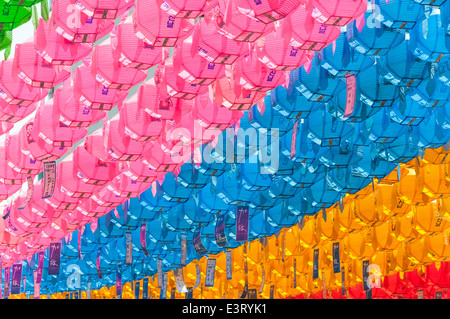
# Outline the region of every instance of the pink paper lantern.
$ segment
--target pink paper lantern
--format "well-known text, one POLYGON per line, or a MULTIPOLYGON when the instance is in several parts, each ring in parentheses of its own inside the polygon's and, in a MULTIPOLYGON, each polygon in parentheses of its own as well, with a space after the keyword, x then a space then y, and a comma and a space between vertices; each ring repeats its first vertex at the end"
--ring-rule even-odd
POLYGON ((356 19, 360 16, 364 14, 367 9, 367 0, 313 0, 311 4, 315 7, 312 12, 312 16, 319 22, 325 25, 344 26, 356 19))
POLYGON ((157 47, 150 45, 135 35, 134 28, 131 17, 131 16, 117 26, 117 32, 116 37, 111 37, 111 43, 117 60, 125 66, 131 68, 146 70, 163 62, 163 55, 168 58, 169 54, 169 48, 157 47))
POLYGON ((119 120, 122 127, 123 125, 125 134, 129 135, 134 140, 141 142, 154 141, 161 135, 165 125, 165 121, 157 118, 152 118, 138 103, 138 97, 134 94, 131 98, 124 102, 119 114, 120 114, 119 120))
POLYGON ((14 64, 17 69, 19 78, 32 87, 49 89, 61 83, 70 77, 71 73, 70 68, 66 66, 54 65, 45 60, 42 56, 37 53, 33 40, 21 44, 17 44, 16 47, 14 59, 14 64))
POLYGON ((267 24, 241 13, 233 3, 229 5, 229 0, 218 0, 218 4, 214 9, 214 22, 218 32, 230 39, 240 42, 253 42, 262 36, 270 32, 272 32, 274 27, 272 23, 267 24))
POLYGON ((112 48, 109 40, 105 40, 102 44, 97 45, 94 49, 92 54, 91 73, 94 78, 101 84, 108 88, 120 90, 128 90, 140 82, 144 81, 147 75, 146 71, 122 66, 114 57, 112 48))
POLYGON ((217 64, 232 64, 249 53, 249 47, 244 43, 235 41, 219 33, 212 20, 209 24, 203 20, 199 20, 196 24, 196 28, 195 32, 198 32, 198 35, 193 34, 193 37, 198 37, 198 54, 210 62, 217 64))
POLYGON ((211 130, 215 130, 217 134, 221 134, 223 130, 233 124, 237 123, 242 116, 243 116, 244 112, 240 111, 233 111, 221 105, 219 105, 210 99, 208 95, 197 96, 195 106, 199 124, 206 129, 211 130))
POLYGON ((105 148, 111 157, 118 161, 135 161, 140 158, 143 153, 146 149, 148 144, 136 141, 132 139, 129 135, 125 134, 125 128, 119 120, 119 116, 114 116, 111 120, 107 122, 106 127, 105 144, 105 148))
POLYGON ((129 178, 141 183, 147 183, 151 184, 159 176, 157 172, 145 164, 144 164, 141 159, 131 162, 125 162, 123 165, 123 169, 122 173, 129 178))
POLYGON ((125 198, 136 197, 145 190, 150 187, 151 183, 144 183, 134 180, 122 173, 117 176, 107 185, 107 189, 119 197, 125 198))
POLYGON ((102 187, 97 185, 87 183, 82 180, 78 175, 78 171, 75 169, 75 165, 73 161, 73 154, 71 154, 67 157, 58 165, 59 171, 57 182, 62 192, 66 195, 76 199, 83 200, 88 198, 102 187))
POLYGON ((90 198, 78 206, 75 211, 80 214, 86 217, 91 218, 98 218, 102 216, 111 211, 111 208, 107 206, 100 206, 94 199, 90 198))
POLYGON ((294 10, 301 5, 302 1, 298 0, 279 0, 275 1, 259 0, 234 0, 236 8, 243 14, 247 16, 258 20, 264 23, 271 23, 275 21, 282 19, 288 15, 294 10))
POLYGON ((95 19, 114 19, 132 7, 135 1, 125 0, 75 0, 76 6, 84 13, 90 17, 92 17, 95 19))
POLYGON ((45 98, 48 93, 48 89, 34 88, 22 81, 17 77, 17 70, 13 70, 13 60, 5 60, 0 63, 0 97, 7 103, 13 105, 17 105, 23 107, 27 107, 45 98))
POLYGON ((237 90, 235 84, 231 82, 228 78, 224 78, 215 82, 214 86, 216 97, 216 103, 220 104, 231 110, 235 110, 244 111, 249 109, 259 101, 265 98, 266 92, 250 91, 243 91, 239 85, 237 90))
POLYGON ((302 7, 299 7, 298 9, 291 13, 288 20, 283 22, 291 24, 290 28, 292 31, 292 35, 290 43, 293 47, 306 50, 320 51, 335 40, 341 34, 340 27, 331 25, 325 25, 312 18, 311 13, 307 11, 302 7))
POLYGON ((217 79, 225 76, 225 69, 223 65, 210 62, 198 54, 191 56, 192 46, 192 38, 190 37, 182 42, 179 47, 175 48, 173 60, 174 69, 181 78, 190 84, 199 85, 210 85, 217 79))
POLYGON ((0 121, 7 123, 15 123, 21 120, 31 114, 36 110, 38 103, 34 103, 29 105, 30 106, 24 107, 19 105, 9 104, 4 100, 0 100, 0 121))
POLYGON ((47 144, 54 147, 63 148, 73 147, 72 146, 87 135, 87 129, 83 127, 69 127, 59 121, 60 115, 56 107, 50 103, 51 100, 43 104, 38 109, 34 121, 32 134, 35 139, 40 138, 47 144))
MULTIPOLYGON (((94 156, 87 151, 85 147, 77 146, 73 153, 74 167, 77 177, 81 179, 84 183, 89 184, 96 186, 104 186, 116 176, 119 174, 119 170, 118 166, 116 162, 107 162, 100 159, 94 156)), ((86 138, 85 143, 92 144, 97 139, 93 139, 91 135, 86 138)))
POLYGON ((286 75, 285 71, 279 71, 270 68, 257 59, 249 59, 245 60, 242 60, 236 63, 235 68, 237 69, 236 73, 240 74, 239 78, 235 78, 235 81, 239 81, 239 85, 241 85, 243 89, 253 91, 266 92, 279 86, 285 83, 286 79, 286 75))
POLYGON ((101 207, 113 208, 118 206, 122 204, 128 198, 118 196, 111 191, 105 186, 99 191, 93 195, 92 195, 91 199, 94 201, 101 207))
POLYGON ((52 161, 56 160, 67 152, 67 148, 63 147, 56 147, 47 143, 41 138, 39 136, 39 131, 34 128, 36 120, 28 120, 20 130, 19 135, 20 147, 23 154, 28 157, 43 162, 48 161, 52 161))
POLYGON ((18 172, 11 167, 7 163, 7 156, 5 146, 0 146, 0 183, 4 184, 7 188, 9 194, 15 190, 17 191, 26 180, 26 176, 18 172))
POLYGON ((49 63, 55 65, 70 66, 79 61, 83 58, 91 53, 92 49, 92 43, 75 43, 68 40, 51 28, 51 25, 40 18, 38 27, 35 34, 34 41, 37 53, 49 63))
POLYGON ((89 127, 107 116, 105 112, 93 109, 80 103, 80 101, 75 96, 73 86, 63 86, 56 89, 53 95, 53 104, 56 109, 55 111, 59 116, 59 121, 69 127, 89 127))
POLYGON ((165 78, 167 85, 167 92, 169 96, 181 99, 191 100, 196 96, 204 93, 208 90, 206 86, 202 85, 191 84, 187 82, 177 74, 171 60, 165 64, 165 78))
POLYGON ((154 171, 167 173, 168 172, 173 172, 180 164, 171 156, 165 152, 163 150, 160 143, 157 141, 152 143, 152 147, 143 154, 142 158, 142 162, 154 171))
POLYGON ((80 65, 74 72, 74 95, 83 105, 92 109, 109 111, 115 106, 124 101, 128 94, 128 92, 105 87, 105 86, 101 84, 91 75, 90 68, 84 65, 80 65))
POLYGON ((289 42, 286 46, 285 40, 277 35, 274 31, 265 36, 264 43, 261 47, 256 47, 256 57, 264 64, 271 69, 283 71, 291 71, 299 67, 312 60, 314 55, 313 51, 299 49, 294 47, 289 42))
POLYGON ((160 9, 155 1, 148 1, 138 0, 136 3, 135 8, 132 15, 135 28, 135 34, 144 41, 153 46, 174 47, 178 40, 183 38, 189 36, 193 29, 194 21, 190 19, 178 18, 168 14, 160 9))
POLYGON ((26 176, 39 174, 43 168, 42 162, 36 160, 31 157, 25 155, 18 146, 20 145, 20 138, 19 133, 10 136, 10 141, 6 147, 7 157, 7 165, 17 172, 26 176))
POLYGON ((192 101, 179 99, 177 98, 168 96, 164 99, 161 95, 158 88, 155 83, 154 79, 146 81, 139 87, 137 95, 138 97, 138 104, 153 118, 164 120, 172 120, 190 111, 192 107, 192 101))
POLYGON ((160 9, 164 11, 168 14, 173 16, 177 18, 194 19, 199 17, 202 13, 206 12, 212 8, 217 1, 217 0, 208 1, 206 0, 156 0, 157 3, 160 9))
POLYGON ((80 11, 74 3, 70 0, 54 0, 52 5, 51 16, 51 20, 57 33, 58 33, 68 40, 73 42, 92 43, 100 39, 109 33, 110 33, 114 26, 114 19, 95 19, 80 11))

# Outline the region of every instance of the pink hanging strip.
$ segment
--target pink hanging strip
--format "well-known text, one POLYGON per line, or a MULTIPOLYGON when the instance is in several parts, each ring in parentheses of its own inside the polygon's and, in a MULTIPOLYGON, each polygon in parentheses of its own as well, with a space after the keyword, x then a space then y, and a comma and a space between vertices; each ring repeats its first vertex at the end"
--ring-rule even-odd
POLYGON ((354 108, 355 103, 356 87, 356 76, 353 74, 349 74, 345 76, 346 80, 347 90, 347 96, 345 112, 344 113, 344 117, 348 117, 352 115, 354 108))

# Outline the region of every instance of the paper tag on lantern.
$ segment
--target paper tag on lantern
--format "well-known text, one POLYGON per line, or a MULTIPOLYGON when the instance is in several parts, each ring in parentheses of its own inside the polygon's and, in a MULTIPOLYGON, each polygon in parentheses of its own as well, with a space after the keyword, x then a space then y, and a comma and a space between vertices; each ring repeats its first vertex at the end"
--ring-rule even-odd
POLYGON ((193 289, 195 289, 200 285, 201 281, 201 273, 200 268, 198 264, 198 263, 195 264, 196 268, 196 281, 195 281, 193 289))
POLYGON ((293 288, 295 289, 297 286, 297 273, 296 269, 297 264, 296 259, 294 259, 293 268, 293 288))
POLYGON ((186 293, 187 291, 183 275, 183 269, 181 268, 174 268, 173 271, 174 274, 176 287, 178 292, 181 293, 186 293))
POLYGON ((99 248, 97 254, 96 262, 96 266, 97 274, 99 279, 102 279, 102 275, 100 266, 100 262, 101 248, 99 248))
POLYGON ((417 289, 417 299, 424 299, 424 296, 423 289, 419 289, 418 291, 417 289))
POLYGON ((10 293, 10 272, 11 268, 7 267, 6 269, 5 267, 5 275, 4 292, 4 297, 7 298, 9 297, 10 293))
POLYGON ((319 276, 319 249, 314 249, 313 256, 313 279, 317 279, 319 276))
POLYGON ((216 259, 208 259, 207 261, 207 265, 205 277, 205 287, 213 287, 214 285, 215 276, 216 264, 216 259))
POLYGON ((166 299, 167 293, 167 282, 168 274, 166 273, 164 273, 162 277, 162 285, 160 295, 160 299, 166 299))
POLYGON ((201 241, 201 239, 200 228, 197 228, 194 233, 193 236, 193 242, 194 248, 198 254, 203 255, 207 253, 208 252, 204 247, 201 241))
POLYGON ((225 233, 225 225, 224 214, 221 214, 217 216, 215 231, 215 237, 216 245, 220 247, 224 247, 227 243, 227 241, 225 233))
POLYGON ((42 251, 41 250, 38 254, 38 261, 37 276, 36 281, 39 285, 41 283, 42 279, 43 270, 44 262, 44 252, 42 251))
POLYGON ((37 279, 38 275, 37 271, 34 271, 33 273, 34 285, 34 289, 33 298, 35 299, 39 299, 40 295, 40 283, 37 282, 37 279))
POLYGON ((183 234, 181 236, 181 264, 182 266, 186 266, 187 260, 187 241, 186 236, 187 235, 183 234))
POLYGON ((149 255, 148 251, 146 247, 146 240, 145 236, 146 232, 146 223, 142 223, 140 229, 140 241, 142 249, 146 257, 150 256, 149 255))
POLYGON ((365 291, 371 290, 368 283, 369 274, 368 270, 369 266, 369 260, 364 260, 362 264, 363 278, 363 287, 365 291))
POLYGON ((50 162, 44 162, 44 164, 43 193, 42 198, 49 198, 53 196, 54 188, 55 190, 56 176, 56 161, 52 161, 50 162))
POLYGON ((15 295, 20 294, 21 281, 22 277, 22 264, 20 261, 19 263, 13 264, 12 269, 11 285, 10 287, 11 291, 11 295, 15 295))
POLYGON ((249 207, 247 206, 238 206, 237 208, 236 221, 236 241, 248 241, 249 229, 249 207))
POLYGON ((148 291, 149 281, 148 277, 144 277, 146 278, 143 278, 143 282, 142 287, 143 288, 142 299, 148 299, 148 291))
POLYGON ((248 292, 248 299, 258 299, 257 297, 257 293, 256 289, 249 289, 248 292))
POLYGON ((49 252, 49 258, 48 274, 51 275, 59 275, 60 267, 61 246, 61 242, 56 242, 58 243, 50 243, 49 252))
POLYGON ((162 288, 163 279, 162 266, 162 261, 163 260, 159 259, 157 261, 157 272, 158 288, 162 288))
POLYGON ((274 290, 275 286, 273 285, 272 284, 270 288, 269 299, 274 299, 274 290))
MULTIPOLYGON (((263 264, 262 265, 262 277, 261 284, 259 289, 259 293, 260 295, 263 291, 265 283, 265 268, 263 264)), ((294 261, 294 270, 295 268, 295 259, 294 261)))
POLYGON ((333 242, 333 269, 334 273, 339 273, 340 271, 340 251, 339 242, 335 242, 334 244, 333 242))
POLYGON ((352 115, 354 109, 356 94, 356 76, 353 74, 349 74, 345 76, 346 80, 347 89, 347 93, 346 106, 344 114, 344 118, 352 115))
POLYGON ((27 179, 27 187, 28 185, 26 197, 22 203, 17 209, 20 210, 24 209, 27 205, 31 199, 33 194, 33 186, 34 188, 33 180, 31 176, 28 176, 27 179))
POLYGON ((88 282, 87 285, 87 289, 86 293, 87 297, 85 298, 90 299, 91 299, 91 284, 92 286, 91 282, 88 282))
POLYGON ((140 281, 136 281, 135 284, 135 299, 139 299, 140 289, 140 281))
POLYGON ((295 157, 296 147, 296 141, 297 137, 298 125, 299 121, 297 120, 294 125, 292 133, 291 144, 291 149, 290 156, 291 160, 295 157))
POLYGON ((227 280, 232 280, 232 254, 231 250, 227 250, 226 253, 226 270, 227 280))
POLYGON ((325 273, 322 273, 322 285, 323 299, 327 299, 327 295, 326 280, 325 273))
POLYGON ((126 235, 126 265, 128 266, 132 265, 132 234, 131 232, 127 232, 126 235))
POLYGON ((122 295, 122 272, 121 265, 118 265, 116 271, 116 297, 117 299, 121 299, 122 295))
POLYGON ((171 287, 170 299, 175 299, 175 294, 176 290, 174 286, 172 289, 171 287))
POLYGON ((366 292, 366 299, 372 299, 372 289, 371 289, 367 291, 366 292))

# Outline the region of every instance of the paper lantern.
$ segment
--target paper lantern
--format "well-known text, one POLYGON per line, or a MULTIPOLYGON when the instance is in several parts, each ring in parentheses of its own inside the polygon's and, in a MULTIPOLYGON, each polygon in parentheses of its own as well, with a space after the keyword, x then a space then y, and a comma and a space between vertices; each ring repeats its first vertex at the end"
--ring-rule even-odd
POLYGON ((271 69, 282 71, 291 71, 303 65, 312 59, 313 55, 313 51, 299 49, 294 47, 290 44, 286 45, 285 40, 278 36, 276 32, 271 32, 264 37, 264 43, 262 47, 256 47, 256 55, 259 60, 271 69))
POLYGON ((0 97, 9 104, 16 105, 23 107, 31 106, 30 105, 43 99, 48 93, 48 89, 34 88, 20 80, 15 72, 13 72, 13 61, 9 60, 1 61, 0 68, 1 79, 0 84, 0 97))
POLYGON ((53 65, 57 65, 70 66, 77 62, 88 55, 89 55, 92 49, 92 45, 88 43, 75 43, 68 40, 52 29, 50 24, 46 23, 43 19, 40 19, 39 24, 34 39, 37 53, 42 56, 44 60, 53 65))
POLYGON ((156 2, 137 1, 133 13, 133 20, 136 36, 152 46, 172 47, 175 46, 178 40, 188 36, 192 32, 193 26, 193 21, 190 19, 177 18, 162 11, 156 2))
POLYGON ((217 6, 213 9, 214 15, 214 23, 218 32, 230 39, 240 42, 253 42, 262 36, 271 32, 274 28, 273 23, 267 24, 253 18, 251 18, 240 12, 236 6, 231 3, 231 5, 225 0, 218 0, 217 6))
POLYGON ((110 19, 95 19, 80 11, 77 7, 77 5, 70 0, 58 0, 53 2, 52 7, 52 18, 56 32, 68 40, 74 42, 93 43, 111 32, 114 26, 114 20, 110 19))
POLYGON ((321 0, 314 0, 312 5, 314 6, 312 13, 312 15, 316 20, 325 25, 343 26, 346 25, 360 16, 366 11, 367 7, 367 0, 363 0, 355 1, 352 0, 340 1, 335 0, 326 2, 321 0))
POLYGON ((168 57, 169 53, 167 48, 157 47, 152 46, 140 39, 135 35, 131 17, 129 17, 117 26, 117 35, 115 38, 111 38, 111 43, 114 50, 113 54, 117 56, 116 59, 125 66, 131 68, 146 70, 154 66, 163 62, 163 50, 164 52, 164 56, 168 57))
POLYGON ((157 118, 152 118, 138 103, 138 96, 134 96, 126 101, 125 101, 119 113, 120 115, 119 120, 121 124, 120 126, 124 127, 124 133, 130 136, 134 140, 141 142, 144 142, 156 140, 161 135, 165 125, 165 121, 157 118))
POLYGON ((84 65, 82 65, 74 70, 74 97, 79 99, 83 105, 92 109, 107 110, 111 110, 116 105, 121 103, 127 96, 129 92, 126 91, 109 88, 101 84, 91 75, 90 68, 84 65))
POLYGON ((132 7, 134 3, 127 0, 115 0, 111 1, 107 0, 76 0, 75 4, 77 8, 90 17, 92 17, 95 19, 114 19, 118 16, 132 7))
POLYGON ((91 74, 101 84, 108 88, 120 90, 128 90, 146 78, 146 72, 142 70, 125 67, 119 64, 114 58, 111 48, 110 41, 107 40, 94 48, 92 55, 91 74))
POLYGON ((187 83, 197 85, 211 85, 216 79, 225 77, 224 66, 216 63, 210 62, 198 54, 191 56, 192 38, 188 38, 182 42, 180 46, 175 49, 173 60, 174 66, 174 71, 178 69, 178 76, 185 80, 187 83))
POLYGON ((300 5, 301 1, 297 0, 277 1, 278 2, 262 1, 237 0, 235 5, 240 12, 252 18, 254 18, 264 23, 270 23, 284 18, 288 15, 300 5))
POLYGON ((325 25, 312 18, 309 12, 302 7, 300 7, 290 14, 290 20, 285 23, 291 23, 292 32, 292 36, 290 40, 290 43, 293 47, 306 50, 320 51, 333 42, 340 34, 340 28, 337 26, 329 25, 325 25))

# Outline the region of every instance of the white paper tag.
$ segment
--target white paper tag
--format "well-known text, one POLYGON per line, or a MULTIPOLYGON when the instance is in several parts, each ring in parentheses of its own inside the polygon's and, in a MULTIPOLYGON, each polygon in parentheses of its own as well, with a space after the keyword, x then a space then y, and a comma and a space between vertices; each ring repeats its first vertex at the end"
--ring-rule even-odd
POLYGON ((226 268, 227 280, 231 280, 232 278, 232 255, 231 250, 227 250, 226 253, 226 268))
POLYGON ((159 259, 157 261, 157 276, 158 284, 158 288, 162 288, 163 277, 162 270, 162 261, 163 260, 159 259))
POLYGON ((188 291, 186 287, 183 275, 183 269, 181 268, 174 268, 173 270, 175 278, 175 282, 177 290, 180 293, 184 293, 188 292, 188 291))
POLYGON ((186 235, 182 234, 184 235, 181 235, 181 264, 182 266, 186 266, 187 254, 187 244, 186 235))
POLYGON ((207 266, 205 278, 205 287, 213 287, 214 285, 215 274, 216 266, 216 259, 208 259, 207 264, 207 266))

